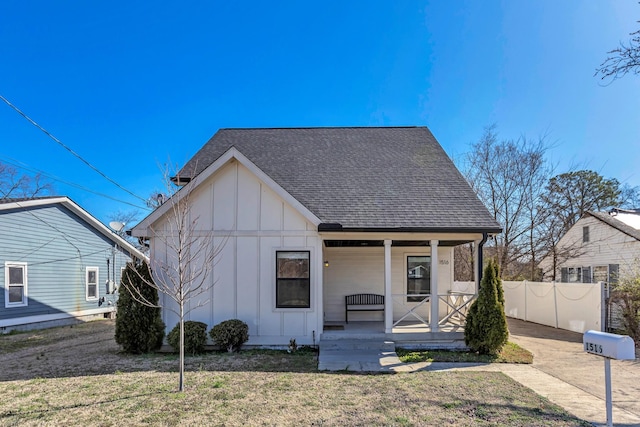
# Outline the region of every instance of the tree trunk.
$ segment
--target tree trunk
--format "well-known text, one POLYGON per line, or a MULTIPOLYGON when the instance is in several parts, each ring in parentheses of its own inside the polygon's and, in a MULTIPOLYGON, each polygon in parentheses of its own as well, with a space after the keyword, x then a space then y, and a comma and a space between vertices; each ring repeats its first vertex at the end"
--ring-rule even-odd
POLYGON ((184 392, 184 305, 181 300, 180 307, 180 333, 179 366, 179 392, 184 392))

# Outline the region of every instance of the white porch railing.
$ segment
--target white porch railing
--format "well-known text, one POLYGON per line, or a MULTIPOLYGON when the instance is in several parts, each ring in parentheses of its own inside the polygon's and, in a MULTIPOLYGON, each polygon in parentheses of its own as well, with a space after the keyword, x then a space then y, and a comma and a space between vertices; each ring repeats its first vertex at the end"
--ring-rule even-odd
MULTIPOLYGON (((439 320, 438 325, 444 325, 451 324, 463 327, 466 321, 466 316, 471 305, 476 297, 476 293, 469 293, 450 291, 445 294, 438 295, 438 307, 440 308, 444 302, 446 309, 446 313, 443 318, 439 320)), ((431 300, 432 295, 416 294, 392 294, 394 309, 398 304, 405 310, 399 318, 393 323, 393 327, 397 326, 402 322, 408 319, 412 320, 415 319, 428 327, 430 326, 429 319, 424 319, 424 313, 419 313, 419 309, 431 300), (424 298, 419 301, 413 301, 407 302, 407 298, 424 298)), ((428 303, 425 307, 429 307, 428 303)))
POLYGON ((392 294, 394 304, 391 305, 394 307, 396 302, 399 302, 403 306, 407 306, 407 297, 420 298, 424 298, 416 304, 411 306, 411 308, 401 317, 393 323, 393 327, 397 326, 401 322, 410 316, 412 316, 419 321, 425 325, 429 326, 429 322, 417 313, 417 310, 425 303, 430 301, 431 295, 417 294, 392 294))
POLYGON ((444 325, 448 323, 453 323, 462 327, 466 322, 466 316, 471 305, 476 298, 476 294, 472 293, 466 293, 450 291, 447 295, 439 295, 439 299, 445 303, 447 308, 447 314, 439 321, 439 325, 444 325))

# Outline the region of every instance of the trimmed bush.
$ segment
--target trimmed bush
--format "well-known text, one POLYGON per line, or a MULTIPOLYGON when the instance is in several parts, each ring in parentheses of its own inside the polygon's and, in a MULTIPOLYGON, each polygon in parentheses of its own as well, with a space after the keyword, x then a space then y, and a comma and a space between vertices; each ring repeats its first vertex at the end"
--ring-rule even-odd
POLYGON ((467 315, 465 329, 465 343, 471 350, 482 354, 497 355, 508 341, 508 327, 504 310, 504 300, 502 286, 496 261, 490 260, 485 268, 481 282, 478 298, 472 304, 467 315))
POLYGON ((228 352, 239 351, 241 347, 249 338, 248 329, 248 325, 244 322, 238 319, 230 319, 222 322, 211 329, 210 336, 219 347, 227 350, 228 352))
MULTIPOLYGON (((207 326, 205 323, 196 321, 184 321, 184 353, 193 355, 203 353, 207 338, 206 333, 207 326)), ((175 351, 179 351, 180 345, 180 322, 168 333, 167 338, 168 343, 172 346, 175 351)))
POLYGON ((165 325, 162 320, 160 308, 146 305, 133 298, 139 294, 138 299, 146 300, 153 305, 158 305, 158 295, 156 289, 146 283, 152 281, 148 267, 143 264, 136 266, 132 263, 128 263, 123 273, 119 290, 119 296, 117 304, 117 312, 115 328, 115 340, 125 352, 136 354, 147 353, 159 349, 162 344, 165 333, 165 325))

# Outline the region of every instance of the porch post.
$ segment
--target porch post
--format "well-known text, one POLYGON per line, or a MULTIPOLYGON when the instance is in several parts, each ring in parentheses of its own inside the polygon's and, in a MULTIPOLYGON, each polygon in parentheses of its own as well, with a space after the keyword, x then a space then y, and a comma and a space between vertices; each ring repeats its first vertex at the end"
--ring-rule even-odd
POLYGON ((391 248, 392 240, 384 240, 384 272, 385 294, 385 333, 392 333, 393 321, 393 304, 392 297, 391 274, 391 248))
POLYGON ((438 240, 430 240, 431 254, 431 275, 430 279, 431 283, 430 318, 430 327, 432 332, 437 332, 439 328, 438 324, 439 322, 439 307, 438 284, 438 240))

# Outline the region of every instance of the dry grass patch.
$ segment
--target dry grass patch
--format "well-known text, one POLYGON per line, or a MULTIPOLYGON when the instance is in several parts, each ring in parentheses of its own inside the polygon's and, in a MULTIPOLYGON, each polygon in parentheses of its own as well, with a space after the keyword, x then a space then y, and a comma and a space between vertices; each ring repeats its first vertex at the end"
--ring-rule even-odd
MULTIPOLYGON (((103 426, 172 425, 301 425, 492 426, 588 426, 501 373, 473 372, 420 372, 411 374, 371 375, 344 373, 320 373, 316 371, 317 363, 313 352, 245 351, 238 354, 213 353, 187 358, 186 392, 177 393, 177 356, 170 355, 131 356, 120 354, 113 340, 112 322, 98 322, 71 328, 62 328, 54 333, 59 339, 41 341, 49 344, 34 346, 15 346, 13 351, 0 353, 0 395, 0 425, 99 425, 103 426), (65 339, 60 330, 67 330, 72 338, 65 339)), ((19 336, 0 337, 3 345, 19 336)))
POLYGON ((435 425, 474 426, 504 425, 575 426, 586 425, 500 373, 460 372, 424 372, 402 375, 371 375, 266 372, 231 372, 198 371, 187 373, 187 390, 183 393, 175 393, 177 374, 164 372, 137 372, 73 378, 55 378, 5 382, 0 384, 0 392, 6 397, 0 404, 0 425, 120 425, 124 419, 128 425, 160 424, 165 425, 435 425))

